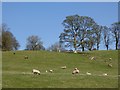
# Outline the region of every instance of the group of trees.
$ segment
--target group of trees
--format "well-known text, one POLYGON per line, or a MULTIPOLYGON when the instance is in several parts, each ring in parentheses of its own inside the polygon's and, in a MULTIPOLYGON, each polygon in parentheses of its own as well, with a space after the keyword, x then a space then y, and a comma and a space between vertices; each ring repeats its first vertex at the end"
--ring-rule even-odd
POLYGON ((18 42, 14 36, 9 30, 9 29, 6 24, 2 24, 2 35, 0 35, 1 40, 2 44, 2 50, 4 51, 17 50, 20 46, 18 42))
POLYGON ((109 29, 107 26, 101 26, 96 23, 91 17, 75 15, 71 15, 73 16, 67 16, 66 18, 63 22, 64 30, 60 35, 59 37, 60 41, 60 46, 64 46, 63 45, 67 48, 70 47, 72 49, 73 47, 75 51, 81 49, 82 49, 83 52, 85 49, 92 50, 96 45, 96 49, 99 50, 99 47, 102 40, 103 40, 105 45, 108 51, 109 46, 111 42, 111 40, 115 40, 116 51, 118 49, 119 43, 118 43, 120 40, 120 22, 113 23, 109 29), (112 38, 114 39, 111 39, 112 38))
MULTIPOLYGON (((101 41, 103 41, 105 46, 107 50, 109 49, 109 45, 113 42, 115 42, 116 51, 120 45, 120 22, 113 23, 111 26, 112 27, 102 26, 98 25, 91 17, 85 16, 74 15, 70 16, 67 16, 65 20, 64 20, 62 24, 64 27, 64 31, 60 34, 59 38, 59 42, 57 42, 49 47, 48 50, 57 51, 61 50, 65 50, 67 48, 73 49, 73 47, 75 51, 80 50, 84 51, 85 49, 90 50, 95 49, 95 47, 98 51, 100 46, 101 41)), ((2 28, 0 28, 2 32, 2 34, 0 34, 0 48, 2 48, 2 50, 7 51, 13 50, 17 50, 20 46, 18 42, 14 36, 9 30, 9 29, 6 24, 2 24, 2 28)), ((45 50, 45 46, 44 48, 43 43, 39 37, 34 35, 32 35, 27 38, 26 50, 45 50)))
MULTIPOLYGON (((9 30, 9 29, 6 24, 2 24, 2 29, 1 27, 2 30, 0 30, 1 31, 2 31, 2 33, 0 36, 0 49, 1 47, 3 51, 5 51, 18 50, 18 49, 20 46, 19 42, 18 42, 14 36, 9 30)), ((43 47, 43 43, 39 37, 37 36, 31 35, 33 36, 29 36, 27 39, 26 50, 42 50, 40 49, 44 50, 46 48, 43 47)))

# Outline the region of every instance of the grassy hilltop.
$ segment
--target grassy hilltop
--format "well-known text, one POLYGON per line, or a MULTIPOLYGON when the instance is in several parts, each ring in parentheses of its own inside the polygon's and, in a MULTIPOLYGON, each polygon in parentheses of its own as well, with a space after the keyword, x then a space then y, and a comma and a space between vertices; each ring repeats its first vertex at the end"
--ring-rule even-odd
POLYGON ((69 53, 48 52, 46 51, 16 51, 16 52, 15 56, 12 51, 4 52, 2 54, 2 63, 3 73, 2 82, 3 88, 110 88, 108 87, 113 88, 118 87, 118 51, 114 50, 109 50, 111 51, 93 51, 79 54, 69 53), (41 75, 33 75, 31 71, 33 70, 31 69, 38 69, 41 71, 41 75), (72 75, 72 72, 75 67, 77 67, 80 71, 80 73, 76 75, 72 75), (112 67, 108 67, 109 59, 110 58, 112 58, 112 67), (45 71, 51 69, 55 71, 52 73, 48 72, 46 73, 45 71), (93 56, 97 59, 95 60, 91 60, 88 58, 92 57, 93 56), (65 69, 61 69, 61 66, 65 66, 66 64, 67 68, 65 69), (28 60, 25 60, 24 57, 26 55, 28 56, 28 60), (89 72, 93 75, 86 75, 86 72, 89 72), (106 73, 108 74, 108 76, 104 76, 101 74, 106 73))

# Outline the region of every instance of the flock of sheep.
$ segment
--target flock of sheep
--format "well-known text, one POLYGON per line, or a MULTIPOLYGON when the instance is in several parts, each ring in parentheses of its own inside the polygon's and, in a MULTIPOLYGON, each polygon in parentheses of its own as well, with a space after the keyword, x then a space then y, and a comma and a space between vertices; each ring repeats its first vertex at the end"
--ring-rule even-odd
MULTIPOLYGON (((40 70, 34 69, 32 71, 33 74, 40 75, 40 70)), ((74 68, 74 71, 73 69, 72 74, 78 74, 79 73, 79 69, 78 68, 74 68)), ((52 73, 53 73, 53 70, 46 70, 47 73, 48 71, 52 73)), ((61 69, 66 69, 66 66, 62 66, 61 69)))
MULTIPOLYGON (((77 74, 81 71, 77 68, 74 68, 72 72, 73 76, 75 74, 77 74)), ((32 71, 33 74, 40 75, 41 74, 40 70, 34 69, 32 71)), ((109 61, 108 66, 108 67, 112 67, 112 62, 111 64, 112 58, 109 58, 110 63, 109 61)), ((54 70, 50 69, 52 70, 46 70, 46 74, 48 72, 53 73, 54 70)), ((95 57, 91 57, 88 59, 92 60, 96 60, 96 58, 95 57)), ((61 69, 66 69, 67 67, 66 66, 62 66, 61 69)), ((86 72, 86 75, 93 75, 89 72, 86 72)), ((24 59, 27 60, 28 60, 28 56, 24 56, 24 59)), ((109 75, 106 73, 101 74, 104 76, 105 76, 109 75)), ((14 55, 16 54, 14 53, 13 53, 14 55)), ((105 60, 105 62, 106 62, 106 61, 105 60)))
MULTIPOLYGON (((40 75, 40 70, 34 69, 33 68, 32 73, 35 74, 40 75)), ((77 68, 74 68, 74 71, 73 69, 72 74, 77 74, 81 71, 77 68)), ((94 57, 90 57, 90 60, 95 60, 97 58, 94 57)), ((108 67, 112 67, 112 63, 110 63, 112 62, 108 63, 108 67)), ((66 66, 62 66, 61 69, 66 69, 67 67, 66 66)), ((86 72, 86 75, 93 75, 89 72, 86 72)), ((50 71, 49 72, 53 73, 53 70, 46 70, 46 72, 50 71)), ((106 73, 101 74, 104 76, 105 76, 109 75, 106 73)), ((109 58, 109 61, 113 60, 111 59, 113 58, 109 58)))
MULTIPOLYGON (((41 72, 39 71, 41 70, 33 69, 32 72, 33 74, 40 75, 41 72)), ((75 74, 78 74, 80 72, 78 68, 74 68, 74 70, 72 72, 73 76, 75 74)), ((53 70, 46 70, 46 74, 48 72, 53 73, 53 70)), ((92 75, 92 73, 88 72, 86 72, 86 75, 92 75)), ((104 76, 105 76, 109 75, 106 73, 101 74, 104 76)), ((66 69, 66 66, 63 66, 60 68, 65 69, 66 69)))

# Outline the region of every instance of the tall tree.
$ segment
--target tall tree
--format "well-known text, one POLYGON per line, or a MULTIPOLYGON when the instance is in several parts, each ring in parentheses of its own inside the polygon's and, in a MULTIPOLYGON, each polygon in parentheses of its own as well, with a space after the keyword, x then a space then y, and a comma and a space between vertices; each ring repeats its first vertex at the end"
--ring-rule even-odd
POLYGON ((97 43, 96 47, 97 45, 97 50, 99 50, 99 45, 101 40, 102 32, 102 26, 98 25, 94 25, 94 29, 93 29, 96 36, 96 45, 97 43))
POLYGON ((2 50, 7 51, 13 50, 17 50, 20 46, 18 42, 11 32, 10 33, 9 29, 6 24, 2 24, 2 50))
POLYGON ((96 43, 96 40, 97 38, 94 31, 92 30, 87 30, 87 35, 84 41, 85 43, 85 47, 89 50, 91 51, 93 47, 96 43))
POLYGON ((111 31, 113 36, 115 40, 116 51, 118 49, 118 45, 120 40, 120 22, 116 22, 112 24, 111 27, 111 31))
POLYGON ((64 23, 62 23, 65 28, 64 30, 64 34, 61 34, 65 37, 63 38, 66 43, 67 41, 66 46, 70 47, 69 46, 72 44, 73 45, 75 52, 77 49, 77 43, 78 45, 77 40, 79 28, 80 24, 79 26, 80 21, 79 23, 80 19, 79 21, 80 17, 81 16, 75 15, 71 16, 67 16, 65 20, 62 22, 64 23))
POLYGON ((43 43, 39 37, 37 36, 31 35, 33 36, 29 36, 27 39, 27 45, 26 46, 27 50, 44 50, 45 49, 43 45, 43 43))
POLYGON ((94 20, 92 18, 85 16, 73 15, 71 16, 67 16, 65 20, 64 20, 62 24, 63 24, 64 28, 65 28, 63 33, 60 34, 60 41, 66 42, 67 45, 65 46, 71 47, 71 45, 73 46, 75 51, 81 46, 82 47, 82 51, 84 51, 85 45, 85 39, 87 35, 87 31, 89 30, 93 30, 93 26, 96 24, 94 20))
POLYGON ((48 50, 52 51, 50 50, 55 51, 59 52, 64 50, 65 49, 61 46, 60 42, 56 42, 48 48, 48 50))
POLYGON ((107 50, 108 50, 110 42, 110 28, 106 27, 108 26, 103 26, 102 28, 102 32, 105 45, 107 50))

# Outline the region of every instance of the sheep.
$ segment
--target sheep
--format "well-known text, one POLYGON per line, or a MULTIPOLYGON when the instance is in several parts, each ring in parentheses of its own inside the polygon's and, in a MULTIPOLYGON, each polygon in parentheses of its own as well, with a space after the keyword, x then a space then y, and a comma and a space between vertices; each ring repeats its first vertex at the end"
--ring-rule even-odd
POLYGON ((80 72, 79 71, 77 68, 75 68, 72 73, 72 74, 76 74, 80 72))
POLYGON ((76 70, 76 73, 79 73, 79 70, 76 70))
POLYGON ((49 70, 49 72, 53 73, 53 70, 49 70))
POLYGON ((66 66, 62 66, 61 69, 66 69, 66 66))
POLYGON ((75 49, 74 53, 76 54, 77 52, 75 49))
POLYGON ((92 57, 89 59, 94 60, 95 60, 95 57, 92 57))
POLYGON ((73 70, 72 74, 75 74, 76 72, 76 70, 73 70))
POLYGON ((107 73, 103 73, 103 76, 107 76, 108 74, 107 73))
POLYGON ((46 74, 48 72, 46 69, 46 74))
POLYGON ((89 59, 91 60, 95 60, 95 57, 90 57, 89 59))
POLYGON ((112 64, 110 63, 109 62, 108 67, 112 67, 112 64))
POLYGON ((109 58, 110 62, 112 59, 113 58, 109 58))
POLYGON ((40 70, 34 69, 33 68, 32 73, 38 75, 36 74, 40 75, 40 70))
POLYGON ((24 56, 24 59, 28 59, 28 56, 24 56))
POLYGON ((91 73, 90 72, 86 72, 87 75, 91 75, 91 73))

